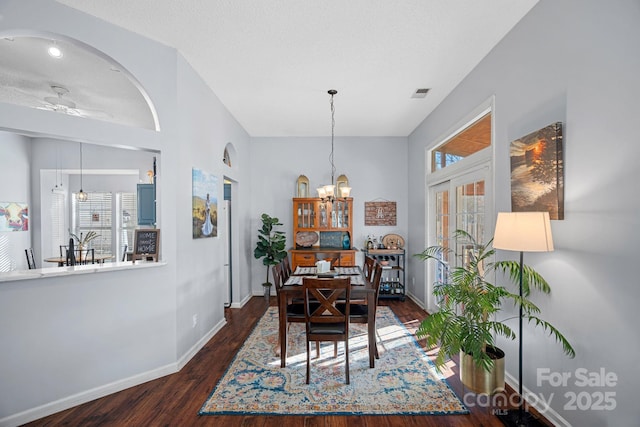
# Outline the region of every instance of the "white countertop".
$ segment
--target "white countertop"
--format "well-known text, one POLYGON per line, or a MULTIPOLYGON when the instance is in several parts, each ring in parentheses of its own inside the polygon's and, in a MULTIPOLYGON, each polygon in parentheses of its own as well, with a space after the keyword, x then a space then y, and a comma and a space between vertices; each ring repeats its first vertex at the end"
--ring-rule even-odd
POLYGON ((80 265, 65 267, 52 267, 29 270, 16 270, 8 272, 0 272, 0 282, 39 279, 51 277, 67 276, 71 275, 97 273, 145 268, 152 268, 166 265, 166 262, 158 262, 137 260, 134 264, 130 261, 80 265))

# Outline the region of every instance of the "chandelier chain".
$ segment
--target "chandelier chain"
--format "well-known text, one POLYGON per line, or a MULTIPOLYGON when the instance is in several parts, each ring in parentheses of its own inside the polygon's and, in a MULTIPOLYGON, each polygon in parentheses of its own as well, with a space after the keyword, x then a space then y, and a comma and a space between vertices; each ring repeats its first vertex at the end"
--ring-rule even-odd
POLYGON ((331 150, 330 161, 332 170, 331 171, 331 185, 334 185, 335 181, 334 180, 335 172, 336 170, 334 162, 334 146, 335 124, 335 116, 334 95, 336 94, 331 91, 328 92, 331 94, 330 104, 331 114, 331 150))

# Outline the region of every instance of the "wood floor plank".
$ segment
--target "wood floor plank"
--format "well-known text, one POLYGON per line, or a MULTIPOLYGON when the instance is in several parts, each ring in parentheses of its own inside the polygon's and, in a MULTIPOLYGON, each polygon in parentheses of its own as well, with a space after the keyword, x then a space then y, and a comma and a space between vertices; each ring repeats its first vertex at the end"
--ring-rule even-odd
MULTIPOLYGON (((471 426, 498 427, 503 425, 488 408, 471 407, 469 415, 425 416, 409 416, 405 415, 389 416, 330 416, 326 415, 300 416, 275 415, 271 416, 243 415, 199 416, 198 411, 223 375, 237 352, 267 308, 268 304, 263 297, 254 297, 241 309, 225 309, 227 323, 181 371, 75 407, 27 424, 32 427, 49 426, 178 426, 182 427, 201 426, 287 427, 294 426, 319 427, 389 427, 404 426, 427 427, 460 427, 471 426)), ((427 314, 408 298, 405 302, 384 299, 379 304, 389 306, 410 331, 415 331, 419 323, 427 314)), ((454 365, 448 381, 454 391, 461 397, 465 391, 457 376, 457 370, 454 365)), ((271 298, 269 305, 276 305, 275 298, 271 298)))

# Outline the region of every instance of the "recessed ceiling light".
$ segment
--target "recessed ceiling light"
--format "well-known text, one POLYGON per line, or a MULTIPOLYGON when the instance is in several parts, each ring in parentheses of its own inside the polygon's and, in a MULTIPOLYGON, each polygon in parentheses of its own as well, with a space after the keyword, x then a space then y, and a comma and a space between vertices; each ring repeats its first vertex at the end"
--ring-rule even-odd
POLYGON ((55 45, 53 45, 48 48, 48 54, 52 57, 57 59, 62 57, 63 56, 62 51, 55 45))
POLYGON ((428 88, 419 88, 413 93, 411 97, 414 98, 425 98, 430 89, 428 88))

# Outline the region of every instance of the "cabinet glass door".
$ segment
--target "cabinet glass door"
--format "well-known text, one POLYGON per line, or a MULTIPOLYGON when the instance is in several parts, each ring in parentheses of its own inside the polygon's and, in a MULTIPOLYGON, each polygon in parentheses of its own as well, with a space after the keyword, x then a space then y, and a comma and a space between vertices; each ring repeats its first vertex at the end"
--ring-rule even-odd
POLYGON ((315 228, 315 223, 314 225, 316 215, 314 202, 299 202, 297 206, 297 218, 298 228, 315 228))
POLYGON ((349 203, 342 201, 336 201, 333 206, 332 217, 332 228, 347 228, 349 225, 349 214, 350 216, 349 208, 349 203))

